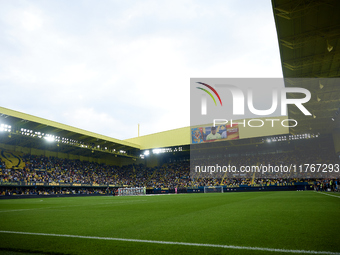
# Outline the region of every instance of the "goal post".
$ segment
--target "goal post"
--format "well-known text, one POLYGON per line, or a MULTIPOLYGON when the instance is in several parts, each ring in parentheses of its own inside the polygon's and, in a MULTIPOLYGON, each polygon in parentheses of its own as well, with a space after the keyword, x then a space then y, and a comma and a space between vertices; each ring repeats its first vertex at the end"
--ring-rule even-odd
POLYGON ((223 193, 223 186, 204 186, 204 193, 223 193))
POLYGON ((131 187, 127 188, 118 188, 118 196, 132 196, 145 195, 146 193, 146 188, 144 187, 131 187))

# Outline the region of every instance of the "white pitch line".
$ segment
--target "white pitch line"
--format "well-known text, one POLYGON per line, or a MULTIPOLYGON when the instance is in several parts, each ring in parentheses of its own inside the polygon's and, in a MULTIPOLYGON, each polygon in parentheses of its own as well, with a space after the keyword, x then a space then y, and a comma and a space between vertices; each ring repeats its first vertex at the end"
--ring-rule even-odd
POLYGON ((316 193, 330 196, 338 198, 340 198, 340 196, 333 195, 321 192, 316 192, 315 190, 316 193))
POLYGON ((208 247, 219 248, 231 249, 248 250, 254 250, 272 252, 295 253, 317 254, 321 254, 340 255, 340 253, 338 252, 323 251, 301 250, 276 249, 274 248, 252 247, 243 246, 225 245, 212 244, 196 243, 177 242, 151 240, 131 239, 118 238, 108 237, 84 236, 74 235, 59 234, 39 233, 24 232, 8 231, 4 231, 0 230, 0 233, 13 234, 31 235, 42 236, 65 237, 74 238, 88 239, 107 240, 115 241, 132 242, 146 243, 159 244, 178 245, 189 246, 208 247))

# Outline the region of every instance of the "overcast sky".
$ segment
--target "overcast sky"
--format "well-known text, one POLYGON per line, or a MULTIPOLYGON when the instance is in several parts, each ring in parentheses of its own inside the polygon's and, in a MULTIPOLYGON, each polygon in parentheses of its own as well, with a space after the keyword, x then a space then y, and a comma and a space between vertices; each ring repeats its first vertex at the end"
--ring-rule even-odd
POLYGON ((46 0, 15 1, 0 0, 0 106, 73 126, 119 139, 125 139, 137 136, 137 124, 140 123, 140 136, 190 125, 190 97, 189 89, 191 77, 282 77, 282 73, 275 24, 270 0, 255 0, 188 1, 184 0, 161 1, 151 0, 136 1, 46 0))

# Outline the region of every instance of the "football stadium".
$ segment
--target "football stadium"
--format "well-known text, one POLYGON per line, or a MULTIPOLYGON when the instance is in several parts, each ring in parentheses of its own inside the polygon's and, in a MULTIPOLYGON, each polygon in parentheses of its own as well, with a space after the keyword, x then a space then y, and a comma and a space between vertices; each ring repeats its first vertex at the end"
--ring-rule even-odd
MULTIPOLYGON (((209 85, 220 81, 192 78, 191 83, 194 93, 200 93, 196 101, 191 97, 191 109, 197 109, 200 120, 191 120, 190 126, 121 140, 0 106, 0 254, 256 254, 340 254, 340 78, 340 56, 338 52, 340 33, 340 0, 271 0, 280 53, 284 87, 287 94, 277 96, 287 105, 287 112, 278 117, 235 118, 234 124, 225 119, 201 120, 210 111, 225 103, 222 87, 209 85), (298 87, 308 100, 294 93, 298 87)), ((240 97, 229 100, 235 108, 240 97)), ((270 80, 270 84, 274 84, 277 80, 270 80)), ((260 85, 257 90, 265 90, 260 85)), ((261 112, 252 107, 253 112, 261 112)))

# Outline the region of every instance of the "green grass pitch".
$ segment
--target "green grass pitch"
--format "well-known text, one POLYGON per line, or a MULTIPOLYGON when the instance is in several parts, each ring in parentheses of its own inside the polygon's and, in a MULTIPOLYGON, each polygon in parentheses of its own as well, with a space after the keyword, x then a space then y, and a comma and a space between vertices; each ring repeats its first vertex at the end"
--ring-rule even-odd
POLYGON ((288 250, 311 251, 327 251, 340 254, 340 198, 338 194, 327 195, 311 191, 287 191, 283 192, 259 192, 162 195, 156 196, 106 197, 97 197, 41 198, 0 200, 0 231, 5 231, 116 238, 204 244, 239 246, 240 249, 217 247, 185 245, 170 243, 150 243, 119 240, 90 239, 66 236, 47 236, 0 232, 0 254, 149 254, 295 254, 288 250), (283 249, 279 251, 265 250, 250 250, 246 247, 283 249))

